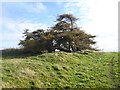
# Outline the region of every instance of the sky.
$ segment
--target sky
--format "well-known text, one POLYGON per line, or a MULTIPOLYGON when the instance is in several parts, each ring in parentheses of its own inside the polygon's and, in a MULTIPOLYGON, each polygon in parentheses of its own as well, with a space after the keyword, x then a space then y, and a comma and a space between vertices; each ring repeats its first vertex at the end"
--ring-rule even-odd
POLYGON ((72 14, 76 17, 80 19, 76 22, 79 27, 87 33, 98 36, 94 40, 98 43, 93 47, 95 47, 101 50, 102 51, 118 51, 118 1, 120 0, 78 0, 74 1, 66 0, 40 0, 17 0, 19 1, 13 0, 9 0, 9 2, 6 0, 2 0, 0 3, 0 27, 0 49, 11 48, 17 48, 21 46, 18 46, 19 41, 22 39, 23 33, 25 29, 29 29, 32 31, 36 30, 40 28, 46 29, 54 25, 55 25, 57 16, 61 14, 68 13, 72 14))

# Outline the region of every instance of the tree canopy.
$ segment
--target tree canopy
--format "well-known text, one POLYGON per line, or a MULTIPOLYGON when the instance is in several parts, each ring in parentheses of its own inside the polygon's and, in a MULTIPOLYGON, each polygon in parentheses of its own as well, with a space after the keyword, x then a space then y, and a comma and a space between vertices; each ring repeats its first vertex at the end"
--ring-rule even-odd
POLYGON ((41 29, 36 30, 32 32, 31 31, 30 33, 28 29, 25 30, 23 34, 24 34, 24 40, 20 40, 19 46, 20 45, 21 45, 25 51, 37 53, 40 52, 48 51, 49 52, 55 51, 53 50, 58 49, 61 51, 70 52, 74 52, 83 50, 87 49, 92 50, 97 50, 94 48, 92 48, 92 45, 96 44, 95 40, 94 42, 95 35, 88 34, 86 33, 82 30, 76 25, 76 21, 79 19, 75 17, 71 14, 63 14, 58 16, 56 22, 57 20, 57 22, 54 26, 47 30, 41 29))

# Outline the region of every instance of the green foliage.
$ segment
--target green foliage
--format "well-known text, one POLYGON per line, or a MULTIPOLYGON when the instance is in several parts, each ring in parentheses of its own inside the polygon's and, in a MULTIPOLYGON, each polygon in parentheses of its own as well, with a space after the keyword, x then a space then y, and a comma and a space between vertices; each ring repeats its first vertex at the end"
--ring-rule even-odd
POLYGON ((59 15, 57 19, 57 22, 53 28, 52 26, 49 30, 45 30, 41 29, 31 32, 30 33, 28 29, 27 28, 23 34, 25 39, 20 41, 19 45, 21 45, 26 52, 30 52, 37 53, 46 51, 51 52, 55 50, 56 49, 58 49, 62 51, 69 52, 74 52, 83 50, 87 49, 92 50, 97 50, 94 48, 92 48, 92 45, 96 44, 95 40, 94 42, 94 38, 97 37, 90 34, 88 34, 81 30, 79 29, 81 28, 77 27, 75 23, 78 19, 71 14, 61 14, 63 15, 59 15))

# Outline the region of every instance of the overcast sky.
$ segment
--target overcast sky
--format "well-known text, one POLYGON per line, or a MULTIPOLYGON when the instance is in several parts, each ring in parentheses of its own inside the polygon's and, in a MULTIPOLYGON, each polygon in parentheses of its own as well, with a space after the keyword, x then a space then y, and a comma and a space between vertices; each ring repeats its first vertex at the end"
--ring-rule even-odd
POLYGON ((19 47, 18 44, 23 35, 22 34, 25 29, 29 29, 32 31, 41 28, 46 29, 49 27, 53 26, 55 24, 54 20, 55 22, 57 15, 59 15, 65 13, 70 13, 79 18, 78 22, 77 20, 77 25, 82 28, 85 32, 97 36, 95 40, 97 41, 97 44, 94 46, 103 51, 118 51, 118 1, 120 0, 77 0, 77 2, 62 0, 63 1, 57 0, 53 2, 53 0, 47 0, 39 2, 37 2, 41 0, 17 0, 23 2, 18 2, 15 0, 10 0, 8 1, 15 1, 13 2, 7 2, 8 0, 3 0, 1 0, 5 2, 1 2, 0 4, 2 4, 0 8, 1 9, 0 22, 1 27, 0 30, 0 49, 7 48, 15 48, 19 47))

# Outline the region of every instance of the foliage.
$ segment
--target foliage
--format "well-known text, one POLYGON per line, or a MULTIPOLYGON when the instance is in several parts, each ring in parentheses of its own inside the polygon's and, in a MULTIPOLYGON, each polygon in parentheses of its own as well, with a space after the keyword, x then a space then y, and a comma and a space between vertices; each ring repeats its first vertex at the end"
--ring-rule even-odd
POLYGON ((57 23, 52 27, 48 30, 45 30, 41 29, 31 32, 30 33, 28 29, 27 28, 23 34, 25 39, 20 41, 19 45, 21 45, 24 49, 27 52, 31 52, 35 53, 47 51, 50 52, 54 51, 55 49, 59 49, 59 50, 67 52, 74 52, 83 50, 87 49, 92 50, 97 50, 94 48, 92 48, 92 45, 96 44, 95 40, 94 42, 94 38, 97 37, 90 34, 88 34, 81 30, 80 30, 79 26, 78 28, 75 22, 79 19, 75 17, 71 14, 61 14, 63 15, 59 15, 57 19, 57 23))

